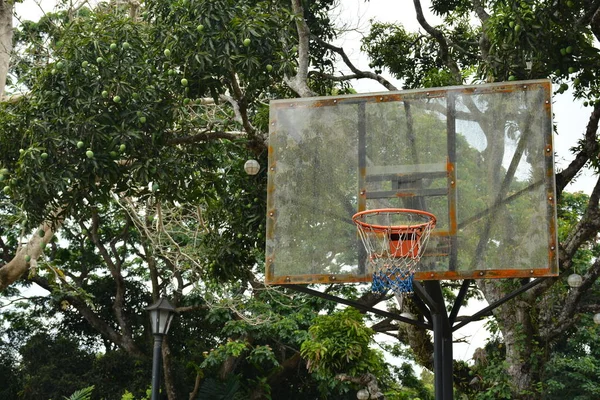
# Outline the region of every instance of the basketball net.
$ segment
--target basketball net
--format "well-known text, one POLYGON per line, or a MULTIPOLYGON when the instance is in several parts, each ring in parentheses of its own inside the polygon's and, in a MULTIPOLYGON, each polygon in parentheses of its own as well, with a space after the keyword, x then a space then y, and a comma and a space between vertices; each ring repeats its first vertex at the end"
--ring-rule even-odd
POLYGON ((431 233, 436 223, 436 218, 432 214, 419 210, 397 209, 379 209, 360 212, 353 216, 353 220, 357 226, 358 232, 366 251, 369 270, 372 274, 372 291, 382 293, 392 290, 398 297, 402 298, 413 291, 413 280, 417 265, 425 249, 431 233))

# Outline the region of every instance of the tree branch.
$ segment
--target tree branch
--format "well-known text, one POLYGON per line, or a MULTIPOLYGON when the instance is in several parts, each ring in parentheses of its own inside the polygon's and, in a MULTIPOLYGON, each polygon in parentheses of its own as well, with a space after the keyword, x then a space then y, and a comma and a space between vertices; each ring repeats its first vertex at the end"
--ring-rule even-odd
POLYGON ((455 61, 451 58, 447 41, 445 37, 441 31, 429 25, 424 16, 421 5, 420 0, 413 0, 418 22, 425 30, 428 33, 437 41, 440 47, 440 57, 446 66, 447 66, 457 82, 458 83, 462 83, 462 75, 455 61))
POLYGON ((489 18, 490 17, 488 13, 486 12, 484 7, 481 1, 479 0, 473 0, 472 4, 475 12, 482 23, 482 24, 486 22, 489 18))
POLYGON ((592 4, 589 5, 583 15, 576 21, 574 29, 578 29, 591 23, 593 19, 597 18, 598 14, 600 10, 600 0, 594 0, 592 4))
POLYGON ((583 140, 580 141, 581 149, 577 154, 574 160, 570 163, 568 167, 556 175, 556 182, 557 198, 561 197, 562 192, 566 186, 586 164, 591 159, 589 158, 597 156, 600 151, 600 146, 597 140, 596 135, 600 118, 600 105, 596 104, 590 116, 590 117, 583 140))
POLYGON ((131 326, 127 317, 124 311, 126 290, 125 283, 121 270, 120 260, 113 261, 107 249, 99 239, 98 232, 100 221, 98 213, 96 209, 92 208, 92 226, 87 230, 90 237, 107 266, 116 285, 115 296, 112 307, 117 321, 121 329, 123 342, 128 343, 128 346, 134 346, 131 326))
POLYGON ((562 244, 559 259, 561 266, 563 270, 569 268, 572 262, 572 258, 581 245, 597 235, 600 228, 600 212, 599 208, 600 194, 600 176, 590 196, 587 208, 581 219, 573 229, 562 244))
POLYGON ((558 318, 554 314, 545 324, 541 324, 540 335, 543 341, 551 341, 561 335, 579 320, 576 316, 582 296, 587 292, 596 281, 600 275, 600 259, 597 259, 588 270, 583 278, 582 284, 578 287, 570 289, 558 318))
POLYGON ((309 48, 310 30, 304 18, 304 9, 301 0, 291 0, 292 11, 296 15, 295 22, 298 35, 298 69, 296 75, 293 77, 286 76, 284 79, 285 83, 301 97, 309 97, 316 96, 316 93, 309 88, 307 83, 309 59, 309 48))
MULTIPOLYGON (((122 348, 130 354, 135 356, 142 357, 143 354, 132 341, 124 340, 125 338, 111 327, 108 323, 101 318, 81 299, 72 295, 64 295, 63 298, 68 301, 89 324, 105 338, 122 348)), ((32 281, 47 291, 52 292, 53 289, 47 280, 38 275, 31 278, 32 281)))
MULTIPOLYGON (((29 264, 25 258, 27 255, 32 258, 30 262, 34 262, 40 257, 44 250, 41 243, 48 244, 54 235, 54 231, 62 225, 63 220, 61 216, 54 224, 48 223, 42 224, 30 238, 26 245, 18 249, 11 261, 0 267, 0 290, 1 292, 17 280, 26 272, 29 270, 29 264), (43 232, 42 238, 38 232, 43 232)), ((56 215, 60 214, 59 210, 56 215)))
POLYGON ((357 68, 350 60, 345 52, 342 47, 337 47, 326 42, 317 36, 313 36, 313 40, 314 40, 327 49, 333 51, 341 56, 343 61, 354 74, 355 78, 365 78, 372 79, 378 82, 382 85, 387 89, 391 91, 399 90, 396 87, 380 75, 374 73, 369 71, 362 71, 357 68))
POLYGON ((189 136, 178 137, 172 138, 167 141, 167 145, 192 144, 201 142, 205 142, 213 140, 222 139, 232 140, 232 141, 244 136, 243 134, 217 131, 218 132, 212 132, 207 130, 196 134, 189 136))

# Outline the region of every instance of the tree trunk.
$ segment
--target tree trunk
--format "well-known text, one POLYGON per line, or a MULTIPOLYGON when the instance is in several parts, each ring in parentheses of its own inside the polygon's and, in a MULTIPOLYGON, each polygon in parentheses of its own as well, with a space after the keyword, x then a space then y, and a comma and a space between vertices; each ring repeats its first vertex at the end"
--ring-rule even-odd
MULTIPOLYGON (((506 348, 506 371, 510 379, 513 393, 511 398, 533 400, 540 397, 533 386, 540 378, 540 371, 544 369, 545 359, 536 355, 537 346, 536 341, 539 336, 532 319, 532 308, 533 300, 527 298, 527 293, 508 302, 494 310, 494 315, 498 322, 506 348)), ((497 281, 482 281, 479 285, 489 303, 499 300, 511 291, 510 285, 497 281)))
POLYGON ((14 2, 7 0, 0 0, 0 99, 3 99, 6 84, 6 80, 10 61, 10 56, 12 51, 13 29, 12 23, 14 2))

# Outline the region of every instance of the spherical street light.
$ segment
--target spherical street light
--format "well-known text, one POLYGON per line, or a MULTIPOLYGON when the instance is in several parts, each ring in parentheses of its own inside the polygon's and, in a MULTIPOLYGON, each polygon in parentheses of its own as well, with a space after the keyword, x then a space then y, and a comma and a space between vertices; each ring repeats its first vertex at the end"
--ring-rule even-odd
POLYGON ((370 394, 368 390, 366 389, 362 389, 357 392, 357 399, 360 400, 366 400, 370 398, 370 394))
POLYGON ((249 175, 255 175, 259 172, 260 168, 260 167, 259 163, 255 160, 252 159, 245 162, 244 167, 245 172, 249 175))
POLYGON ((568 285, 573 288, 577 288, 577 287, 581 286, 582 282, 583 279, 582 279, 581 275, 575 273, 568 276, 567 281, 568 285))
POLYGON ((152 393, 151 400, 159 400, 160 374, 160 366, 162 342, 164 337, 168 332, 172 320, 176 311, 175 307, 169 303, 168 299, 162 298, 152 305, 146 308, 150 315, 151 327, 154 338, 154 349, 152 375, 152 393))

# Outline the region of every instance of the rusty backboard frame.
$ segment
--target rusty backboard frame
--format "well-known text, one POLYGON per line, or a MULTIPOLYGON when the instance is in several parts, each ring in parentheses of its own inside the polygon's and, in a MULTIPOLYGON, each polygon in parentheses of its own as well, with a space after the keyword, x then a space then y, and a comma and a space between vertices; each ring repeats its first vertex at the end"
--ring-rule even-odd
POLYGON ((351 220, 354 212, 391 206, 432 211, 439 221, 415 279, 425 280, 554 276, 558 274, 556 213, 552 130, 551 81, 537 80, 367 94, 271 101, 270 118, 267 211, 266 284, 365 282, 372 279, 365 267, 365 255, 351 220))

